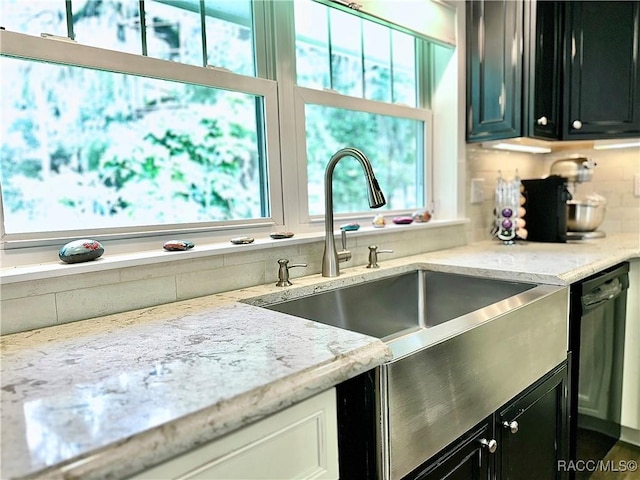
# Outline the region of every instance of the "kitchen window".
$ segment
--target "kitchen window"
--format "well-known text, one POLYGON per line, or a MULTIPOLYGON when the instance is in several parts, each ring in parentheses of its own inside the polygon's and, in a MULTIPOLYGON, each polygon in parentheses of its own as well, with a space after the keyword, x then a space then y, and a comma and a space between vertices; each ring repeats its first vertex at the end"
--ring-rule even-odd
MULTIPOLYGON (((199 233, 212 241, 229 238, 231 232, 263 232, 266 227, 314 231, 324 212, 322 180, 327 160, 339 149, 348 145, 361 149, 370 159, 387 200, 386 212, 407 212, 432 205, 432 114, 428 108, 434 44, 408 30, 372 20, 323 2, 300 0, 294 2, 206 0, 84 1, 4 1, 1 6, 2 107, 0 165, 3 246, 60 245, 61 239, 88 236, 106 240, 199 233)), ((335 209, 339 216, 356 218, 371 214, 359 184, 360 168, 347 157, 337 165, 334 177, 335 209)))
POLYGON ((124 234, 178 230, 281 221, 283 209, 269 195, 271 187, 279 191, 276 90, 274 81, 256 78, 249 2, 235 2, 226 14, 212 2, 190 2, 105 2, 66 2, 72 12, 66 16, 65 2, 21 2, 3 6, 2 25, 32 34, 32 23, 39 19, 38 30, 77 37, 77 44, 64 39, 43 39, 32 36, 4 34, 0 66, 2 70, 2 128, 1 171, 4 239, 23 239, 108 233, 124 234), (201 67, 215 61, 214 69, 201 67), (131 55, 136 49, 146 55, 131 55))
MULTIPOLYGON (((327 161, 335 151, 346 146, 353 146, 363 151, 370 159, 387 200, 384 211, 408 211, 427 206, 431 146, 430 141, 431 115, 421 90, 425 77, 421 72, 427 72, 424 56, 429 49, 428 42, 409 34, 338 9, 309 0, 294 1, 296 36, 296 108, 304 122, 304 130, 306 161, 308 214, 312 217, 324 214, 324 186, 316 180, 322 178, 327 161)), ((334 208, 336 213, 371 215, 359 179, 361 171, 355 159, 346 158, 337 165, 334 174, 334 208)))

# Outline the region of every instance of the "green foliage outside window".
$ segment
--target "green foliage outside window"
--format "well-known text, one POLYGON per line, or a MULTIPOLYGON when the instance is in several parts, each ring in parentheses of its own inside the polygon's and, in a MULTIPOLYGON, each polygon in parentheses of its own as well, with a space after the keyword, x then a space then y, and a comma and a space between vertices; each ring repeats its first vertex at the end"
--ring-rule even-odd
POLYGON ((15 96, 4 99, 3 120, 10 141, 3 142, 0 152, 6 231, 33 231, 117 226, 184 223, 260 217, 264 211, 260 195, 260 183, 264 180, 256 126, 256 97, 205 87, 64 66, 3 58, 3 91, 16 87, 15 78, 25 79, 15 96))

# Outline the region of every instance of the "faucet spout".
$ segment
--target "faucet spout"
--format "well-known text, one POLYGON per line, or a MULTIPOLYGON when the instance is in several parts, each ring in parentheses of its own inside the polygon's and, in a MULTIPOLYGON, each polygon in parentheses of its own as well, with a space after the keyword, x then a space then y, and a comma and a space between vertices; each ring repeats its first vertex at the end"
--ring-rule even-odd
POLYGON ((332 186, 333 174, 336 164, 344 157, 350 156, 356 159, 362 166, 367 184, 369 204, 371 208, 379 208, 387 203, 375 177, 371 164, 367 157, 359 150, 351 147, 347 147, 340 150, 333 155, 329 161, 326 168, 325 175, 324 193, 325 197, 325 246, 322 265, 322 276, 327 277, 334 277, 339 275, 339 265, 340 257, 346 259, 350 259, 350 253, 345 249, 338 254, 333 233, 333 190, 332 186))

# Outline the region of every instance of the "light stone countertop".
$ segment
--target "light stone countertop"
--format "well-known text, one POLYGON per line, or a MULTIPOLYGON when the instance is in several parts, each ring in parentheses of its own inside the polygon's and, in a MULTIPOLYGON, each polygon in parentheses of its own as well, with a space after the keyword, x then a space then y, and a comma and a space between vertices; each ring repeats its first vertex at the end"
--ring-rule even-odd
POLYGON ((569 285, 615 265, 621 262, 640 257, 640 234, 614 234, 600 239, 554 243, 519 242, 514 245, 505 245, 496 241, 481 242, 457 248, 429 253, 422 256, 425 266, 430 269, 455 273, 466 273, 499 279, 559 285, 569 285))
POLYGON ((259 305, 420 268, 511 280, 566 285, 621 262, 640 257, 639 235, 612 235, 605 239, 557 244, 524 242, 509 247, 491 241, 409 257, 381 260, 381 269, 345 268, 339 278, 328 279, 315 275, 294 279, 295 285, 284 289, 266 285, 2 337, 2 407, 1 430, 2 450, 0 478, 122 478, 223 435, 375 367, 390 359, 391 352, 380 340, 248 305, 259 305))

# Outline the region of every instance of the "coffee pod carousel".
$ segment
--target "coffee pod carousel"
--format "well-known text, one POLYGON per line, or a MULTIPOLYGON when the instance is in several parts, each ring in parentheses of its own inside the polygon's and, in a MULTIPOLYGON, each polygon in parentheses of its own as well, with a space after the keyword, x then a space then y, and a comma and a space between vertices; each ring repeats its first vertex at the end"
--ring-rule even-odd
POLYGON ((523 206, 525 201, 522 192, 522 188, 519 176, 516 171, 516 176, 510 180, 503 179, 501 172, 497 181, 495 194, 494 223, 492 230, 492 235, 503 242, 506 245, 513 245, 517 239, 527 239, 526 223, 523 218, 526 212, 523 206))

